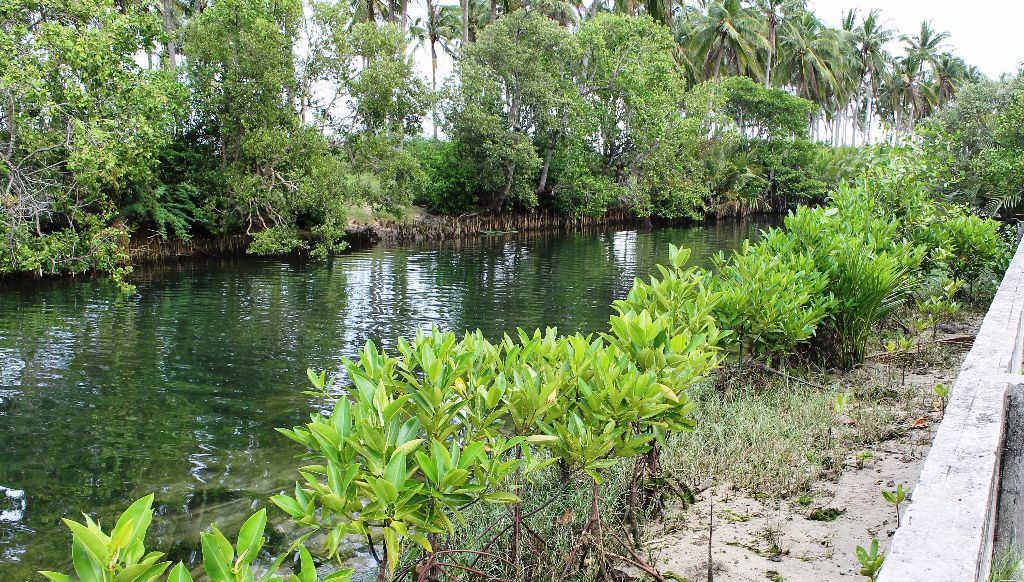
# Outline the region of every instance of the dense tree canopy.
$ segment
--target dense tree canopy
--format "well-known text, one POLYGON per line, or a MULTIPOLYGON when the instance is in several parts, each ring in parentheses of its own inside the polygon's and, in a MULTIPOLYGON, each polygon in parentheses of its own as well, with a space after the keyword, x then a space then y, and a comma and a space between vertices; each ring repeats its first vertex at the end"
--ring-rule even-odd
POLYGON ((97 269, 123 272, 131 237, 177 238, 248 235, 252 252, 271 253, 304 250, 321 256, 341 249, 353 214, 398 213, 415 201, 437 212, 553 210, 570 218, 620 208, 640 218, 685 218, 783 209, 800 200, 822 200, 832 187, 855 173, 864 157, 845 146, 900 142, 916 130, 935 162, 936 187, 995 211, 1020 201, 1020 95, 1016 80, 981 82, 979 73, 948 50, 948 35, 926 23, 909 35, 886 29, 881 12, 849 12, 839 28, 828 27, 799 0, 613 3, 507 2, 342 2, 335 0, 239 0, 132 2, 121 0, 3 0, 0 4, 0 148, 2 272, 59 273, 97 269), (437 80, 439 53, 454 57, 454 75, 437 80), (421 48, 431 64, 430 82, 417 76, 415 62, 421 48))

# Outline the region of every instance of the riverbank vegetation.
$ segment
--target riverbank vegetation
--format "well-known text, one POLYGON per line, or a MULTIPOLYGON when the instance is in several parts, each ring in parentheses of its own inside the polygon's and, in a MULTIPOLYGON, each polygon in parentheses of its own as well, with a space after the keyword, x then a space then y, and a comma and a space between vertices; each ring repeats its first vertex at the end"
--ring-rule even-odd
POLYGON ((114 2, 110 0, 16 1, 0 5, 0 184, 1 273, 75 273, 101 269, 122 277, 129 269, 131 236, 181 240, 247 235, 251 253, 307 252, 319 257, 343 249, 352 214, 400 213, 414 202, 439 213, 555 211, 569 220, 617 209, 640 219, 685 219, 791 209, 797 203, 821 203, 836 184, 849 182, 872 157, 886 156, 921 126, 915 141, 935 164, 928 178, 940 193, 1009 216, 1020 200, 1020 81, 988 81, 947 49, 947 35, 924 23, 918 31, 890 31, 880 12, 848 13, 838 29, 827 26, 801 2, 739 2, 618 4, 480 3, 339 2, 312 0, 114 2), (416 74, 416 59, 430 55, 430 80, 416 74), (439 78, 439 54, 454 61, 452 76, 439 78))
MULTIPOLYGON (((319 559, 343 563, 351 539, 362 540, 376 563, 376 579, 427 579, 466 573, 503 579, 608 579, 624 566, 656 580, 667 579, 643 555, 644 524, 659 516, 673 497, 688 502, 696 485, 678 462, 693 463, 679 448, 717 446, 713 441, 691 444, 698 415, 692 394, 703 394, 754 369, 794 379, 811 368, 848 370, 864 362, 871 338, 903 329, 929 330, 940 310, 922 306, 945 302, 948 314, 1002 274, 1013 248, 993 220, 964 216, 963 208, 935 199, 925 179, 930 168, 915 156, 894 155, 839 188, 822 207, 800 206, 786 218, 785 229, 770 230, 731 256, 720 256, 711 270, 686 266, 688 250, 673 247, 660 275, 635 283, 628 295, 615 303, 607 330, 563 337, 554 329, 526 331, 493 342, 479 333, 424 330, 387 353, 369 342, 336 378, 309 371, 313 391, 325 404, 304 426, 282 429, 307 459, 294 490, 271 497, 270 503, 308 535, 315 534, 319 559), (786 294, 759 293, 766 276, 786 294), (964 270, 963 257, 973 257, 972 269, 964 270)), ((76 537, 74 568, 83 580, 94 572, 113 577, 145 559, 131 532, 104 537, 89 523, 71 526, 76 537)), ((267 519, 262 509, 242 529, 236 549, 215 529, 204 536, 202 552, 206 573, 217 582, 247 575, 267 519)), ((830 459, 803 444, 807 467, 778 493, 796 494, 830 459)), ((172 565, 151 556, 145 567, 165 571, 172 565)), ((849 405, 849 394, 825 397, 841 409, 849 405)), ((892 357, 907 356, 916 335, 892 357)), ((809 419, 821 413, 820 405, 802 411, 809 419)))

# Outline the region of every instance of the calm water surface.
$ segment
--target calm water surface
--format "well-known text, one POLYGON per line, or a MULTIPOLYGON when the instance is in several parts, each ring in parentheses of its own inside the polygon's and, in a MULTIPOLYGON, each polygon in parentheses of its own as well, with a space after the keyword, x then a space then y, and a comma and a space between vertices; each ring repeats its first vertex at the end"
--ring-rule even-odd
POLYGON ((231 526, 266 498, 294 483, 297 447, 273 429, 302 423, 314 405, 304 391, 306 368, 338 370, 341 356, 351 356, 369 339, 391 347, 397 338, 432 324, 454 331, 477 327, 492 339, 521 328, 556 326, 565 333, 603 329, 613 300, 626 294, 634 277, 655 273, 655 264, 666 261, 668 242, 691 247, 695 264, 707 265, 712 254, 733 249, 767 223, 750 221, 698 227, 608 231, 575 235, 510 235, 449 244, 359 250, 317 265, 275 258, 196 262, 139 270, 134 278, 139 293, 130 299, 118 298, 109 282, 46 281, 28 286, 0 288, 0 581, 34 579, 36 569, 68 568, 70 537, 59 518, 87 511, 111 523, 116 513, 137 497, 155 491, 158 514, 151 529, 152 545, 176 558, 195 558, 197 534, 213 521, 231 526))

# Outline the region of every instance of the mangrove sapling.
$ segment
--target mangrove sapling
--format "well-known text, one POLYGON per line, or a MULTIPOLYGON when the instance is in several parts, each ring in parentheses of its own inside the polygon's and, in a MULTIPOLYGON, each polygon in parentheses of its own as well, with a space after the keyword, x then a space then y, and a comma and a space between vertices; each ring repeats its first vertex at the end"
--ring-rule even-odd
POLYGON ((932 340, 936 341, 938 328, 944 322, 961 311, 961 305, 954 298, 957 293, 962 286, 962 282, 955 279, 950 279, 942 285, 942 295, 933 295, 922 301, 916 303, 917 310, 924 315, 931 324, 932 340))
MULTIPOLYGON (((946 214, 929 226, 924 232, 922 238, 933 248, 941 249, 941 252, 935 253, 935 265, 955 280, 964 282, 967 286, 967 296, 973 296, 974 286, 987 271, 999 275, 1002 265, 1006 264, 1006 256, 1012 254, 1011 247, 999 232, 1000 224, 996 221, 979 217, 964 206, 950 205, 945 208, 946 214)), ((958 293, 964 291, 958 288, 958 293)))
POLYGON ((945 384, 939 383, 935 385, 933 390, 935 394, 939 398, 940 402, 940 411, 943 416, 945 411, 947 401, 950 393, 950 389, 945 384))
MULTIPOLYGON (((86 515, 84 524, 65 519, 65 522, 72 531, 72 560, 77 577, 82 582, 157 582, 164 579, 163 574, 171 564, 161 560, 163 553, 145 551, 145 537, 153 517, 152 503, 155 496, 151 494, 136 501, 122 513, 109 535, 104 532, 99 524, 86 515)), ((257 577, 253 565, 265 541, 266 510, 262 509, 245 520, 238 533, 237 541, 234 545, 214 526, 201 535, 203 571, 211 582, 284 582, 276 574, 288 557, 298 548, 300 561, 300 573, 290 575, 289 582, 350 582, 352 569, 340 569, 322 579, 318 578, 311 556, 302 544, 309 535, 302 536, 267 566, 263 574, 257 577)), ((166 582, 193 582, 193 577, 183 563, 179 562, 171 569, 166 578, 166 582)), ((43 575, 53 582, 71 582, 71 576, 44 570, 43 575)))
POLYGON ((847 408, 852 400, 852 395, 848 392, 837 392, 835 395, 835 400, 834 405, 837 415, 841 417, 845 416, 847 408))
MULTIPOLYGON (((615 346, 599 344, 599 348, 586 352, 591 361, 589 380, 575 379, 575 398, 558 400, 563 411, 543 432, 559 437, 552 447, 552 452, 584 472, 590 480, 590 513, 565 561, 560 578, 564 579, 581 565, 578 561, 589 553, 599 575, 606 576, 613 561, 620 561, 637 567, 659 580, 661 576, 639 556, 623 536, 630 537, 622 525, 621 533, 602 516, 599 503, 602 493, 603 473, 615 465, 618 459, 634 459, 649 450, 657 428, 666 432, 675 432, 691 429, 693 422, 690 417, 693 407, 684 393, 676 393, 658 381, 658 376, 652 372, 643 372, 615 346), (616 553, 606 546, 606 538, 617 545, 621 554, 616 553)), ((642 312, 638 319, 645 321, 650 317, 642 312)))
POLYGON ((905 501, 910 490, 904 487, 905 486, 901 483, 893 490, 882 490, 882 497, 888 502, 894 505, 896 516, 896 524, 898 528, 900 525, 900 505, 905 501))
POLYGON ((515 450, 528 442, 524 436, 508 438, 500 434, 501 395, 492 382, 499 350, 482 344, 480 334, 469 334, 462 340, 436 330, 418 333, 414 341, 398 340, 398 358, 379 352, 371 342, 359 353, 359 363, 343 360, 351 384, 328 417, 314 412, 308 425, 280 431, 306 448, 317 463, 299 469, 304 481, 296 485, 295 496, 277 495, 270 499, 300 524, 324 531, 326 555, 337 558, 342 538, 349 533, 364 537, 378 566, 379 581, 414 573, 417 568, 396 569, 408 540, 426 552, 418 570, 434 571, 449 568, 466 571, 467 566, 451 561, 464 552, 454 549, 435 550, 430 537, 454 533, 464 507, 477 502, 508 504, 520 501, 508 486, 515 471, 526 468, 527 456, 516 457, 515 450))
MULTIPOLYGON (((661 267, 661 277, 652 277, 650 284, 637 279, 626 299, 613 303, 617 314, 610 317, 610 332, 602 334, 603 338, 625 355, 640 372, 655 374, 662 393, 671 399, 684 392, 718 365, 718 344, 728 333, 720 331, 712 313, 722 294, 712 292, 704 283, 705 274, 696 268, 684 268, 691 251, 669 245, 669 268, 661 267)), ((627 521, 631 527, 635 544, 639 546, 640 538, 637 520, 639 510, 661 512, 667 490, 674 492, 684 500, 687 496, 687 486, 662 472, 659 453, 664 445, 665 426, 650 422, 648 429, 653 437, 648 450, 635 459, 627 505, 627 521)), ((685 412, 677 417, 685 418, 685 412)))
POLYGON ((722 328, 733 333, 725 338, 736 346, 740 358, 767 359, 788 356, 795 346, 806 341, 813 336, 820 321, 829 313, 833 300, 826 290, 828 278, 816 269, 813 259, 796 248, 798 241, 777 228, 762 233, 761 241, 753 245, 745 240, 741 249, 728 258, 721 252, 714 258, 715 276, 711 278, 712 286, 721 295, 714 308, 715 316, 722 328))
POLYGON ((861 567, 860 574, 867 577, 865 582, 875 582, 883 564, 885 558, 884 553, 879 552, 879 545, 877 539, 872 539, 869 550, 865 550, 862 546, 856 546, 856 555, 861 567))
POLYGON ((894 339, 887 341, 884 347, 889 358, 897 363, 900 369, 900 375, 901 379, 900 386, 905 386, 906 371, 910 364, 911 360, 911 356, 910 351, 914 344, 914 337, 901 334, 894 339))

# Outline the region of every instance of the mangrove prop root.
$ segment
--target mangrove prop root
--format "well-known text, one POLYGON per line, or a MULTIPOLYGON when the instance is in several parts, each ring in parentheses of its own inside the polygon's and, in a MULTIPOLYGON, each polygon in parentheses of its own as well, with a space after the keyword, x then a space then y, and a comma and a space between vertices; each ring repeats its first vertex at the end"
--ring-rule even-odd
MULTIPOLYGON (((606 532, 599 508, 600 486, 593 482, 591 493, 591 505, 589 517, 566 559, 559 581, 563 582, 573 570, 574 565, 588 552, 595 556, 599 573, 599 579, 609 579, 609 566, 613 560, 634 566, 645 572, 659 582, 666 582, 664 577, 654 568, 640 557, 630 543, 612 531, 607 532, 609 538, 617 543, 623 554, 617 553, 606 548, 605 543, 606 532)), ((620 524, 625 537, 629 538, 629 534, 624 525, 620 524)))

